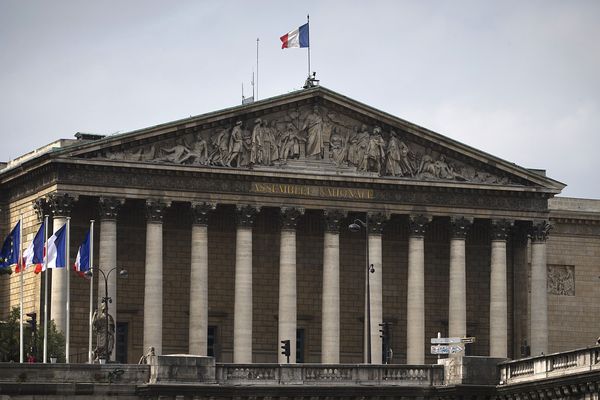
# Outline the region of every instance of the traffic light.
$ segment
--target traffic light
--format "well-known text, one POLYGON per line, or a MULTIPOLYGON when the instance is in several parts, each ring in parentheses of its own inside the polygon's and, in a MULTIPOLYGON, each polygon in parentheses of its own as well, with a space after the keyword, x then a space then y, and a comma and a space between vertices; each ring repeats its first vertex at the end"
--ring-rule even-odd
POLYGON ((282 345, 281 347, 282 351, 281 354, 286 356, 287 357, 287 361, 289 364, 289 358, 291 354, 291 349, 290 340, 283 340, 281 341, 282 345))
POLYGON ((391 360, 391 348, 390 344, 391 340, 390 333, 390 327, 391 323, 387 322, 384 322, 378 325, 382 328, 379 330, 382 341, 382 347, 383 357, 384 364, 388 364, 391 360))
POLYGON ((37 329, 37 314, 34 312, 30 312, 32 313, 28 313, 25 315, 29 318, 26 321, 32 333, 35 333, 37 329))

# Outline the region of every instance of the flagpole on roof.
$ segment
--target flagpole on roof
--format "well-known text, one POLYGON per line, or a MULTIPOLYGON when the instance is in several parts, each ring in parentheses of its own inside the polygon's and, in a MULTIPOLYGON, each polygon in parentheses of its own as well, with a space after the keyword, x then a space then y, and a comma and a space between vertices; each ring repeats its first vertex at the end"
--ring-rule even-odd
POLYGON ((256 96, 254 99, 255 101, 258 100, 258 90, 259 72, 259 64, 258 60, 259 60, 258 56, 259 52, 259 38, 257 38, 256 41, 256 96))
POLYGON ((23 244, 22 235, 22 213, 19 217, 19 255, 17 263, 18 263, 17 268, 21 269, 20 270, 20 325, 19 323, 20 331, 20 363, 24 362, 23 329, 23 302, 24 304, 23 295, 23 277, 24 271, 22 268, 22 242, 23 244))
POLYGON ((89 333, 88 356, 88 360, 91 365, 93 362, 93 353, 92 348, 93 332, 93 285, 94 281, 93 260, 93 245, 94 241, 93 237, 94 231, 94 220, 90 220, 90 242, 89 267, 89 271, 92 272, 90 278, 90 289, 89 320, 89 333))
POLYGON ((308 77, 309 79, 311 74, 310 57, 310 31, 309 18, 309 14, 307 14, 307 22, 309 35, 308 48, 308 77))
POLYGON ((68 365, 69 361, 70 351, 70 262, 69 258, 70 252, 70 217, 67 217, 66 224, 66 231, 65 262, 66 284, 66 289, 67 293, 66 298, 66 330, 65 334, 66 338, 65 345, 65 361, 68 365))
POLYGON ((48 215, 45 215, 44 218, 44 262, 44 272, 45 270, 44 279, 44 331, 43 354, 43 363, 47 363, 47 348, 48 318, 48 273, 47 269, 48 265, 47 249, 48 233, 48 215))

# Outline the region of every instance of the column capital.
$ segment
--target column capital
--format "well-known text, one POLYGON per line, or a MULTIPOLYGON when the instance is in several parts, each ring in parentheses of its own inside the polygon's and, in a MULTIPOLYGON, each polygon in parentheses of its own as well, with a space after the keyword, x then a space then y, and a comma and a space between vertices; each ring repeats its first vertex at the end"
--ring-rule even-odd
POLYGON ((162 223, 165 209, 171 205, 171 202, 167 202, 160 200, 146 200, 146 216, 147 222, 152 223, 162 223))
POLYGON ((325 231, 331 233, 339 233, 340 229, 340 225, 343 219, 345 219, 347 215, 346 211, 335 209, 324 209, 324 215, 325 231))
POLYGON ((195 225, 208 226, 208 221, 209 216, 216 208, 216 203, 202 202, 191 202, 191 211, 193 219, 191 224, 195 225))
POLYGON ((252 228, 255 221, 256 216, 260 210, 260 206, 246 205, 237 205, 236 210, 236 219, 238 227, 243 227, 252 228))
POLYGON ((491 219, 491 228, 492 240, 500 240, 505 241, 508 237, 510 231, 514 224, 514 220, 500 219, 491 219))
POLYGON ((124 204, 124 199, 112 197, 103 197, 101 196, 98 200, 99 210, 100 216, 100 220, 116 220, 117 218, 120 207, 124 204))
POLYGON ((304 214, 305 210, 304 208, 288 207, 282 207, 280 210, 280 214, 281 230, 295 230, 298 222, 299 218, 304 214))
POLYGON ((383 229, 390 216, 388 213, 384 213, 378 212, 380 213, 367 213, 368 225, 369 234, 382 234, 383 229))
POLYGON ((49 205, 46 198, 44 197, 40 197, 34 201, 33 206, 34 209, 38 218, 38 221, 42 221, 44 220, 44 216, 49 214, 50 210, 49 205))
POLYGON ((539 220, 537 221, 533 221, 533 224, 529 232, 529 236, 533 242, 545 242, 548 236, 550 231, 553 227, 545 220, 539 220))
POLYGON ((410 236, 419 237, 423 237, 425 234, 427 226, 432 220, 431 216, 419 214, 420 215, 409 215, 409 224, 410 236))
POLYGON ((78 196, 67 193, 63 193, 55 192, 49 194, 47 201, 52 212, 54 217, 69 217, 73 207, 74 202, 78 200, 78 196))
POLYGON ((467 234, 471 227, 474 221, 474 218, 467 218, 463 216, 450 216, 451 232, 451 239, 465 239, 467 234))

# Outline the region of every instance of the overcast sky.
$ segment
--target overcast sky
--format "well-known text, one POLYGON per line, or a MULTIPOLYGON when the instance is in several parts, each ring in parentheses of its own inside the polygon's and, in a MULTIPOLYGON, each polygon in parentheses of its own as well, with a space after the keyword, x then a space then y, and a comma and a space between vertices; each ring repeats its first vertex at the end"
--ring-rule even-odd
POLYGON ((311 64, 323 86, 387 112, 524 167, 546 169, 549 176, 568 185, 561 195, 600 199, 600 15, 600 1, 484 1, 223 1, 148 1, 126 0, 53 1, 0 0, 0 160, 6 161, 59 138, 70 138, 78 131, 105 134, 128 131, 240 104, 242 82, 248 95, 252 71, 256 62, 256 37, 260 38, 259 59, 259 98, 265 98, 300 89, 307 74, 306 48, 281 50, 279 36, 305 23, 310 12, 311 64))

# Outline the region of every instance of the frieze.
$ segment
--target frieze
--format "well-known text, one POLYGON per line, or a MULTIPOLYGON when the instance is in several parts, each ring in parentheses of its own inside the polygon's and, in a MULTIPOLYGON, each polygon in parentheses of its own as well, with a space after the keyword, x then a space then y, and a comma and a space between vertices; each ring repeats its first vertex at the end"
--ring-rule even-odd
POLYGON ((510 178, 508 174, 473 160, 469 161, 433 143, 423 143, 405 132, 373 123, 368 125, 345 113, 319 105, 303 105, 298 108, 278 111, 257 118, 249 115, 217 126, 206 126, 182 131, 178 136, 158 140, 152 143, 109 148, 82 155, 87 158, 194 166, 207 166, 244 169, 261 168, 283 170, 304 170, 303 162, 316 163, 324 169, 358 175, 371 175, 423 181, 456 181, 482 184, 523 185, 523 180, 510 178))
POLYGON ((575 296, 575 267, 570 265, 547 265, 547 274, 548 278, 547 291, 550 294, 564 296, 575 296))
MULTIPOLYGON (((313 193, 318 197, 346 200, 371 201, 394 204, 427 205, 446 207, 467 207, 471 208, 540 212, 547 212, 547 199, 542 197, 513 197, 499 193, 471 193, 455 191, 429 191, 425 188, 417 190, 400 190, 392 185, 389 189, 382 185, 378 189, 356 188, 363 190, 360 198, 330 196, 337 192, 324 189, 328 186, 308 185, 296 185, 302 188, 280 190, 267 185, 264 194, 288 197, 312 197, 313 193), (312 196, 302 196, 302 193, 308 193, 312 196), (322 197, 319 193, 330 195, 322 197)), ((146 171, 142 175, 135 170, 121 169, 112 169, 108 171, 100 167, 97 171, 89 169, 79 169, 74 165, 60 171, 60 184, 89 186, 91 181, 98 188, 110 187, 128 189, 132 188, 170 190, 192 192, 205 192, 239 194, 257 194, 256 189, 252 187, 255 182, 240 179, 236 177, 212 177, 208 174, 204 176, 195 173, 172 175, 159 171, 146 171)), ((264 181, 269 185, 273 183, 264 181)))

